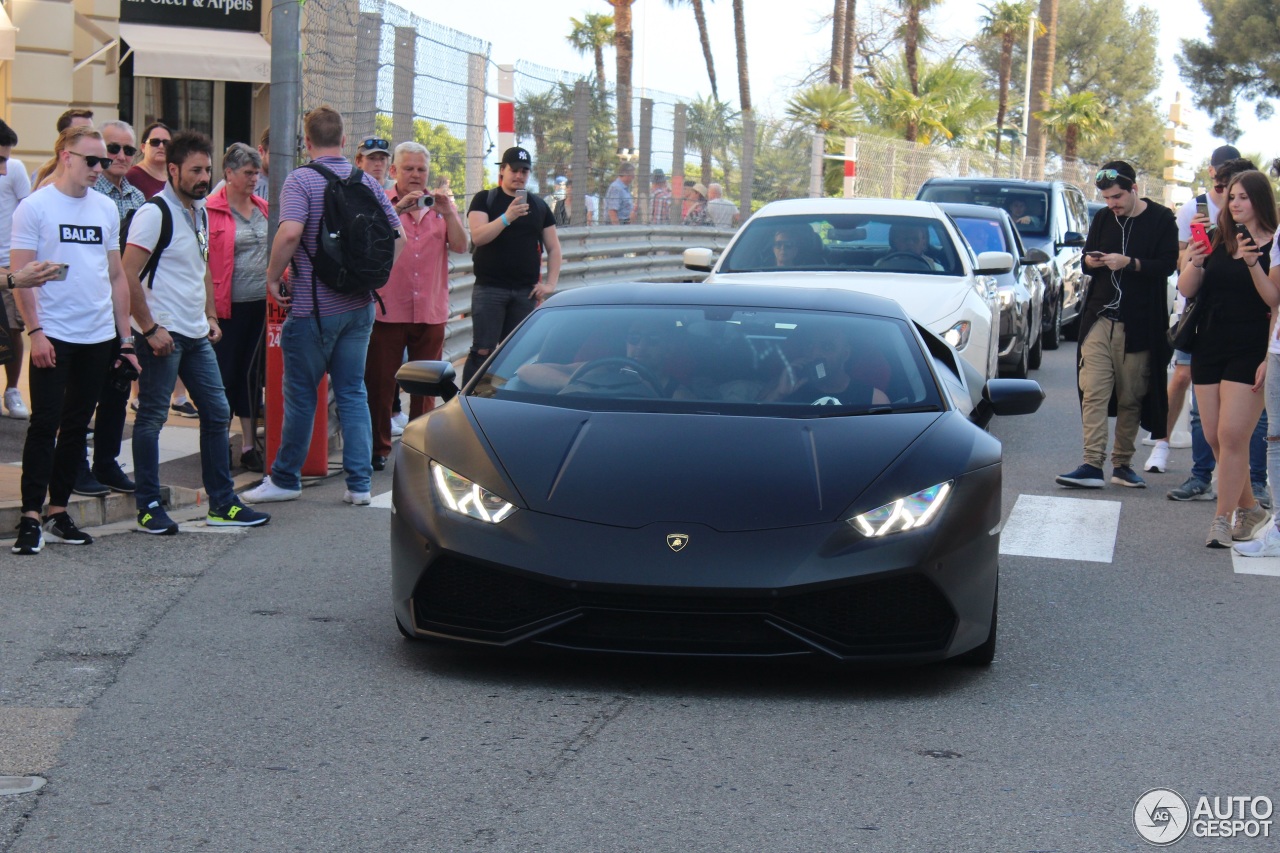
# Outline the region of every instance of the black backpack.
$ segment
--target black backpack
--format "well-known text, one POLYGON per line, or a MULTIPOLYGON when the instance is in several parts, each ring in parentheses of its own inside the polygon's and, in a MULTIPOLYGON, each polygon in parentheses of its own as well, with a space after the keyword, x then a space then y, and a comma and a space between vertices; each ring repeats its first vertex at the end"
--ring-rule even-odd
MULTIPOLYGON (((143 203, 156 205, 161 210, 161 227, 156 244, 140 273, 139 278, 149 289, 153 289, 155 273, 162 254, 171 242, 173 234, 173 217, 168 205, 156 196, 143 203)), ((139 208, 135 208, 127 212, 120 225, 120 250, 123 255, 127 243, 128 231, 139 208)))
POLYGON ((374 190, 364 183, 362 170, 353 168, 348 178, 343 179, 321 164, 313 162, 303 165, 323 175, 326 181, 316 254, 310 256, 313 272, 313 290, 317 279, 336 292, 344 294, 372 293, 387 283, 393 266, 395 245, 398 234, 388 221, 383 205, 374 190))

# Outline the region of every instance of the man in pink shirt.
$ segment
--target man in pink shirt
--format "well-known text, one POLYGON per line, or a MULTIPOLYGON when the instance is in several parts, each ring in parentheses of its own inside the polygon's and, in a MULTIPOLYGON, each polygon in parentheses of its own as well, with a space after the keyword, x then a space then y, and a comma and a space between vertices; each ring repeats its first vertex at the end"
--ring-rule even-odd
MULTIPOLYGON (((430 193, 426 190, 430 163, 428 149, 413 141, 396 146, 389 176, 396 182, 389 195, 402 224, 406 244, 393 268, 387 284, 377 292, 386 309, 376 311, 366 364, 365 380, 373 428, 373 469, 383 470, 391 449, 391 417, 396 385, 394 377, 407 347, 410 360, 439 360, 442 356, 446 322, 450 314, 448 287, 448 250, 458 253, 467 251, 467 241, 460 214, 447 187, 430 193)), ((411 405, 411 416, 416 418, 433 408, 433 399, 414 396, 411 405)))

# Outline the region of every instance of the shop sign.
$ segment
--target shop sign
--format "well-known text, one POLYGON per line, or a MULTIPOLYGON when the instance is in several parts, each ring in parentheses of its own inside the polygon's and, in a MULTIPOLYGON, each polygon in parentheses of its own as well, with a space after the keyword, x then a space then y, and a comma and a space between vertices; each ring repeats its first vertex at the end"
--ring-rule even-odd
POLYGON ((265 0, 120 0, 120 22, 131 23, 259 32, 263 29, 260 5, 265 0))

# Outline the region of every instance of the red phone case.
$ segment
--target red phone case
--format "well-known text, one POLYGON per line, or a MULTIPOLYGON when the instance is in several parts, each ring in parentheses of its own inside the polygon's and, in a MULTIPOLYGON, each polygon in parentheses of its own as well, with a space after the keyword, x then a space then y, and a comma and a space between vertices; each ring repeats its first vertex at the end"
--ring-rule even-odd
POLYGON ((1212 252, 1212 244, 1205 228, 1201 223, 1191 223, 1190 230, 1191 228, 1192 239, 1200 243, 1204 248, 1206 252, 1212 252))

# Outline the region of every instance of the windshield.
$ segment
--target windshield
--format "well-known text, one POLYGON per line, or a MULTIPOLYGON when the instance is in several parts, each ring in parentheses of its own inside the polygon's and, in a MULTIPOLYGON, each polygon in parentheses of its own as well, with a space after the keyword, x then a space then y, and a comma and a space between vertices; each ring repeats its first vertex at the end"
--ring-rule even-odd
POLYGON ((778 271, 865 271, 959 276, 965 274, 953 239, 941 221, 929 218, 878 214, 814 214, 758 217, 750 221, 726 255, 718 273, 778 271))
POLYGON ((919 199, 942 203, 946 202, 976 204, 1004 209, 1008 212, 1018 231, 1025 234, 1046 235, 1048 231, 1049 196, 1045 190, 1019 186, 944 184, 931 184, 922 188, 919 199))
POLYGON ((898 411, 940 411, 939 392, 910 327, 901 320, 868 315, 792 310, 622 305, 540 308, 506 343, 469 393, 478 396, 594 410, 666 411, 755 416, 819 417, 898 411))
POLYGON ((1013 249, 1007 245, 1005 233, 998 222, 990 219, 959 216, 952 216, 955 222, 976 254, 991 251, 1012 253, 1013 249))

